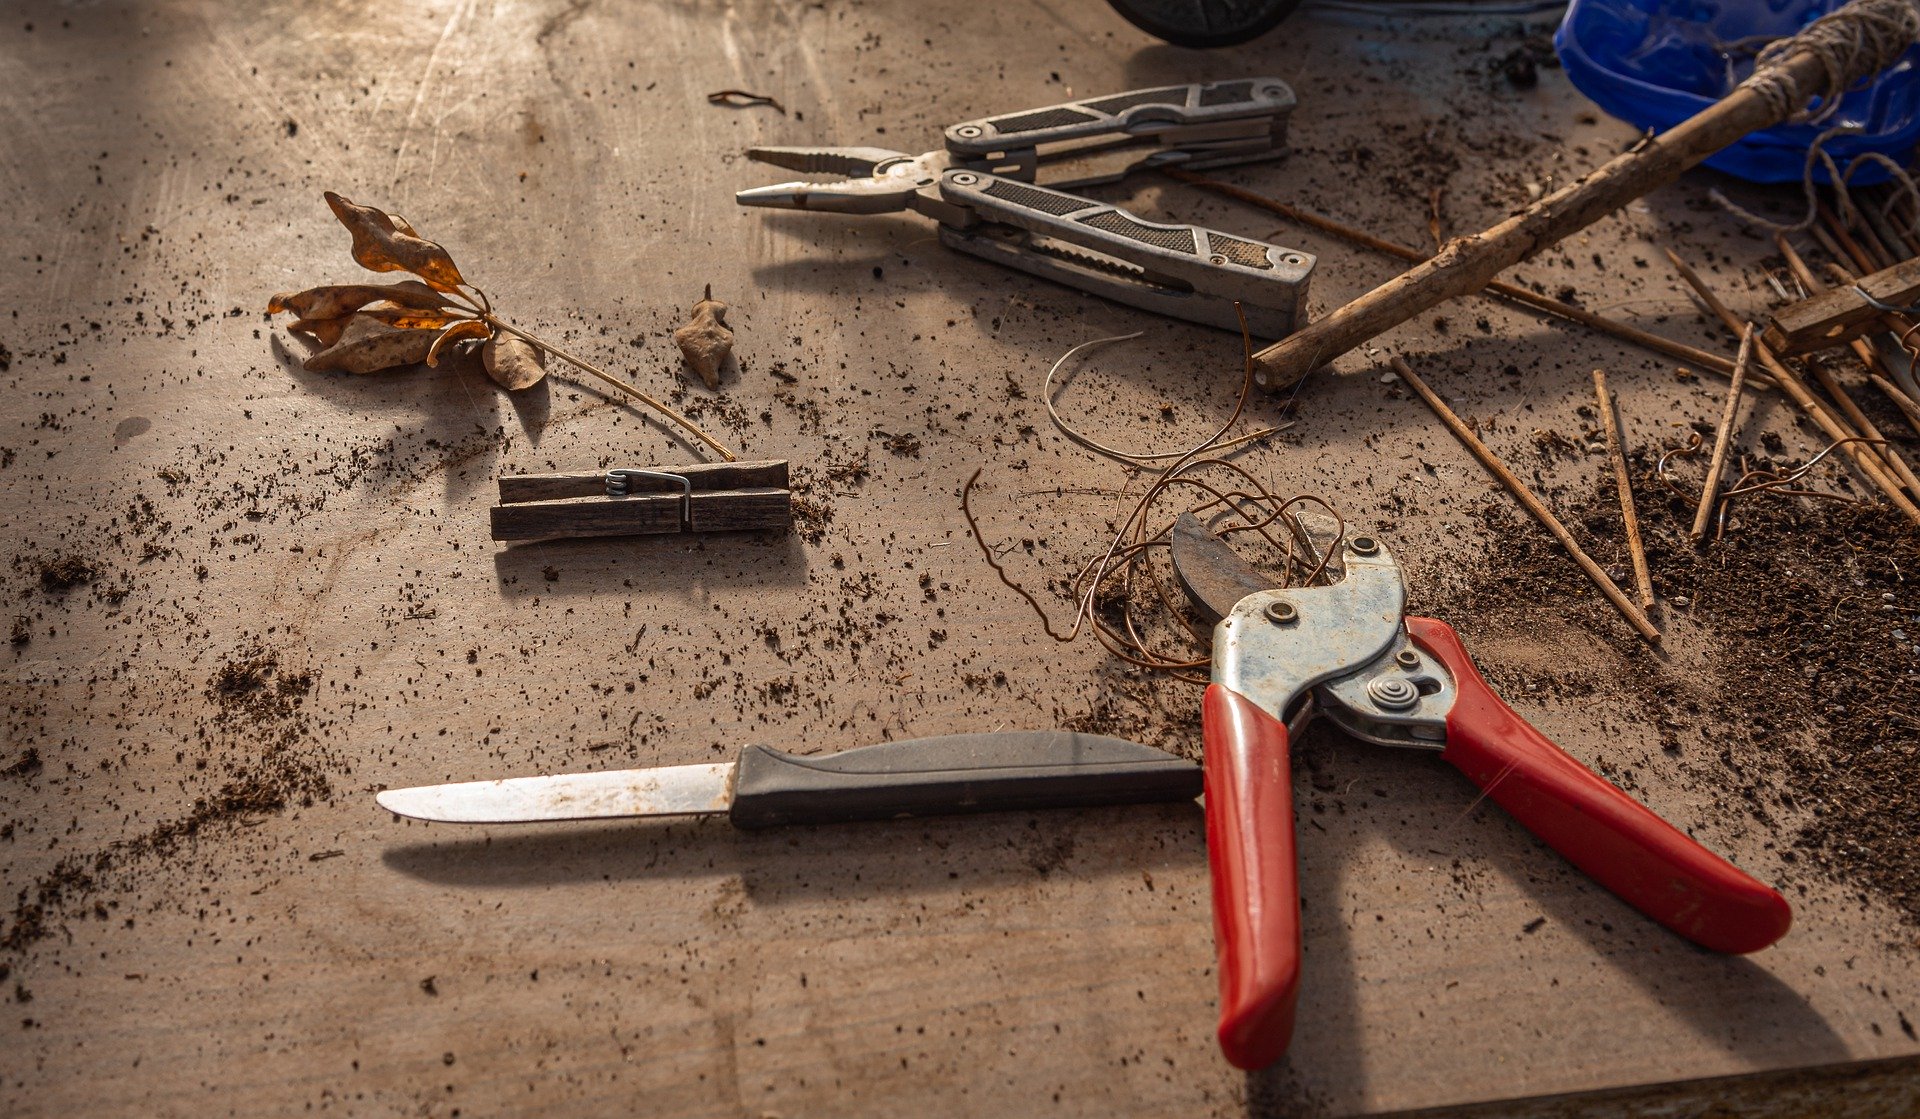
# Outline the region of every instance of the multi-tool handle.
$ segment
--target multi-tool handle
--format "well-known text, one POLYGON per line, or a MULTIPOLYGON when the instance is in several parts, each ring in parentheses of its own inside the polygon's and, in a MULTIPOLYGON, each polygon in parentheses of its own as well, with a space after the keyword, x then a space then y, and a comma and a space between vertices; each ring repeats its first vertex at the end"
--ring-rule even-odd
POLYGON ((1220 996, 1218 1040, 1225 1058, 1236 1067, 1251 1070, 1269 1066, 1285 1052, 1292 1034, 1300 970, 1300 928, 1288 727, 1284 723, 1229 687, 1215 682, 1203 696, 1204 778, 1207 838, 1220 996))
MULTIPOLYGON (((972 211, 982 219, 1090 250, 1139 272, 1137 278, 1119 270, 1131 283, 1114 291, 1095 287, 1084 280, 1085 266, 1072 275, 1053 275, 1061 256, 1037 250, 1005 255, 1005 262, 1145 309, 1229 329, 1238 329, 1231 303, 1242 302, 1253 334, 1273 339, 1290 333, 1300 315, 1314 258, 1306 253, 1197 226, 1156 224, 1143 220, 1118 207, 1065 192, 972 170, 949 170, 939 182, 942 200, 972 211)), ((985 252, 949 237, 949 245, 985 256, 997 255, 988 247, 985 252)))
POLYGON ((1434 620, 1409 616, 1404 621, 1413 641, 1443 664, 1453 677, 1458 696, 1446 719, 1446 747, 1442 755, 1526 828, 1614 894, 1668 929, 1706 948, 1727 953, 1749 953, 1769 946, 1786 933, 1792 921, 1790 906, 1780 894, 1703 847, 1561 750, 1498 697, 1481 677, 1452 627, 1434 620))
POLYGON ((971 159, 1046 144, 1114 134, 1137 136, 1169 130, 1228 124, 1250 118, 1275 118, 1274 127, 1280 130, 1297 101, 1291 88, 1276 78, 1254 78, 1136 90, 959 123, 945 129, 946 148, 957 157, 971 159))

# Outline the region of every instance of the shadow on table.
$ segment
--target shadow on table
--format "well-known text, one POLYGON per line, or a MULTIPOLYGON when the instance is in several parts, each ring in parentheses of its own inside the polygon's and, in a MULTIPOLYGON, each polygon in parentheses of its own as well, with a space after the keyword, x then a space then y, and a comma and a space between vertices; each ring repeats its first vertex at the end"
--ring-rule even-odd
POLYGON ((453 829, 461 838, 395 847, 382 857, 389 869, 436 884, 474 890, 504 890, 622 881, 668 882, 738 876, 749 898, 766 906, 825 897, 847 899, 936 893, 1031 880, 1058 873, 1082 879, 1116 875, 1137 877, 1144 860, 1203 862, 1202 817, 1197 802, 1026 812, 749 831, 736 830, 721 819, 628 822, 616 825, 563 825, 564 830, 498 832, 467 839, 471 829, 453 829))
MULTIPOLYGON (((1740 1055, 1755 1062, 1787 1061, 1800 1066, 1844 1059, 1849 1051, 1841 1038, 1806 1000, 1752 959, 1707 952, 1664 930, 1585 877, 1488 802, 1463 815, 1476 796, 1473 786, 1438 758, 1359 746, 1323 726, 1304 736, 1295 775, 1302 803, 1299 824, 1304 947, 1301 998, 1293 1046, 1280 1064, 1247 1076, 1249 1115, 1281 1117, 1340 1115, 1360 1105, 1371 1077, 1368 1029, 1383 1025, 1375 1016, 1363 1021, 1358 994, 1375 968, 1357 956, 1351 923, 1394 906, 1392 897, 1373 903, 1350 886, 1352 853, 1378 837, 1411 858, 1453 854, 1436 848, 1436 836, 1474 862, 1514 869, 1540 916, 1554 929, 1572 932, 1608 971, 1639 986, 1688 1022, 1688 1043, 1740 1055), (1345 807, 1319 814, 1310 805, 1342 799, 1332 792, 1312 792, 1314 771, 1337 766, 1341 785, 1372 794, 1345 797, 1345 807), (1447 842, 1464 827, 1472 827, 1470 842, 1447 842)), ((1565 1007, 1548 1006, 1539 1013, 1598 1014, 1603 1009, 1575 1004, 1569 991, 1565 1007)), ((1460 1039, 1463 1060, 1485 1061, 1485 1046, 1468 1036, 1460 1039)), ((1492 967, 1499 946, 1490 942, 1465 975, 1492 967)))

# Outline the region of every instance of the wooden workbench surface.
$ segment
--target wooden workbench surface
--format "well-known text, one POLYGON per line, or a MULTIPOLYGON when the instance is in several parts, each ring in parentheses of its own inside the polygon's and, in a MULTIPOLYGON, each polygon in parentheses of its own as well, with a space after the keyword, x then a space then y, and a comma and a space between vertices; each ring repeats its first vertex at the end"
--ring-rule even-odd
MULTIPOLYGON (((1144 328, 1145 339, 1102 351, 1063 404, 1128 446, 1191 441, 1231 408, 1239 340, 1149 317, 944 251, 917 216, 853 220, 736 209, 730 192, 784 177, 741 156, 753 143, 936 144, 943 123, 1104 91, 1256 73, 1283 76, 1300 94, 1292 159, 1233 177, 1409 242, 1426 237, 1425 184, 1444 182, 1451 226, 1469 230, 1630 142, 1630 128, 1595 117, 1555 69, 1521 90, 1498 65, 1548 23, 1301 16, 1255 46, 1207 55, 1152 44, 1099 4, 487 3, 12 5, 0 30, 1 224, 0 506, 15 643, 0 656, 6 713, 0 796, 6 1022, 0 1030, 0 1110, 9 1114, 1354 1115, 1915 1055, 1920 1006, 1914 927, 1856 883, 1785 865, 1769 826, 1718 803, 1709 752, 1668 752, 1617 672, 1632 637, 1573 625, 1549 603, 1511 603, 1506 626, 1455 617, 1497 678, 1562 667, 1590 682, 1591 698, 1510 697, 1575 754, 1632 773, 1636 795, 1764 879, 1790 882, 1798 924, 1777 948, 1738 960, 1694 951, 1574 873, 1437 763, 1317 733, 1302 746, 1302 872, 1307 968, 1297 1040, 1283 1066, 1248 1078, 1219 1059, 1201 809, 1184 805, 740 834, 718 821, 476 830, 403 823, 374 807, 376 788, 481 777, 717 760, 744 741, 817 751, 912 735, 1079 723, 1198 754, 1197 691, 1123 672, 1090 641, 1058 646, 980 561, 958 512, 959 485, 984 466, 977 508, 1016 572, 1039 588, 1099 547, 1131 476, 1055 434, 1039 397, 1045 367, 1074 343, 1144 328), (405 213, 510 315, 665 393, 681 373, 669 334, 705 285, 732 305, 741 365, 717 397, 690 386, 681 401, 752 458, 790 458, 827 523, 811 537, 601 540, 503 547, 486 538, 498 474, 685 463, 698 457, 643 414, 571 380, 511 400, 468 367, 360 377, 302 372, 299 344, 261 314, 271 292, 360 277, 321 190, 405 213), (704 94, 730 86, 777 96, 787 111, 709 106, 704 94)), ((1487 544, 1484 476, 1362 353, 1308 387, 1297 426, 1242 461, 1278 488, 1324 492, 1362 519, 1388 508, 1416 596, 1473 566, 1487 544)), ((1382 343, 1452 353, 1449 392, 1519 447, 1529 427, 1577 429, 1592 365, 1609 367, 1636 446, 1667 440, 1672 420, 1717 416, 1721 390, 1647 354, 1480 304, 1382 343)), ((1745 307, 1764 304, 1759 242, 1701 203, 1705 178, 1667 189, 1527 275, 1698 344, 1720 347, 1667 279, 1627 262, 1682 245, 1745 307)), ((1392 265, 1160 180, 1102 196, 1318 252, 1317 309, 1390 276, 1392 265)), ((1666 672, 1700 675, 1709 639, 1678 622, 1666 672)), ((1798 454, 1819 445, 1764 408, 1798 454)), ((1604 458, 1561 465, 1590 488, 1604 458)))

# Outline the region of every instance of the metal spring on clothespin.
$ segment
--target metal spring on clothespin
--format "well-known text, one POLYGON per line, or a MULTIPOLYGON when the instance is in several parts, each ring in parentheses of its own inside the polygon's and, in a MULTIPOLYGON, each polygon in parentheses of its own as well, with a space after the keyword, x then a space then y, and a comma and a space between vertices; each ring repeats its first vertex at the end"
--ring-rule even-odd
POLYGON ((634 468, 616 468, 608 471, 605 477, 606 494, 610 497, 624 497, 633 494, 629 479, 644 478, 677 483, 682 492, 681 511, 681 529, 688 532, 691 528, 692 484, 688 477, 668 472, 634 468))

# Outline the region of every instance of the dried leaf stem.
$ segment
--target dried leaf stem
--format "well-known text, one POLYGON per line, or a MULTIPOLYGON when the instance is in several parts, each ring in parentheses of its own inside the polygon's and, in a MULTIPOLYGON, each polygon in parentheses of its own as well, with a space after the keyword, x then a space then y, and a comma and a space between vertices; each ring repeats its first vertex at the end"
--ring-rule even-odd
POLYGON ((1629 469, 1623 445, 1615 402, 1608 389, 1605 370, 1595 369, 1593 375, 1596 395, 1621 503, 1624 528, 1633 567, 1640 604, 1643 610, 1651 610, 1655 602, 1643 540, 1641 535, 1629 469))
POLYGON ((1560 544, 1599 590, 1646 641, 1657 646, 1661 640, 1661 634, 1643 612, 1581 547, 1566 527, 1526 485, 1504 464, 1412 369, 1403 359, 1396 355, 1390 359, 1391 366, 1421 397, 1434 413, 1481 463, 1560 544))
POLYGON ((1755 327, 1749 322, 1743 332, 1725 405, 1716 433, 1703 490, 1689 535, 1697 547, 1702 542, 1715 508, 1743 389, 1755 343, 1755 327))
POLYGON ((620 379, 542 339, 497 317, 490 312, 482 311, 479 318, 495 328, 518 337, 536 347, 573 365, 592 376, 640 401, 668 418, 698 439, 729 462, 738 461, 737 456, 684 415, 631 383, 620 379))

